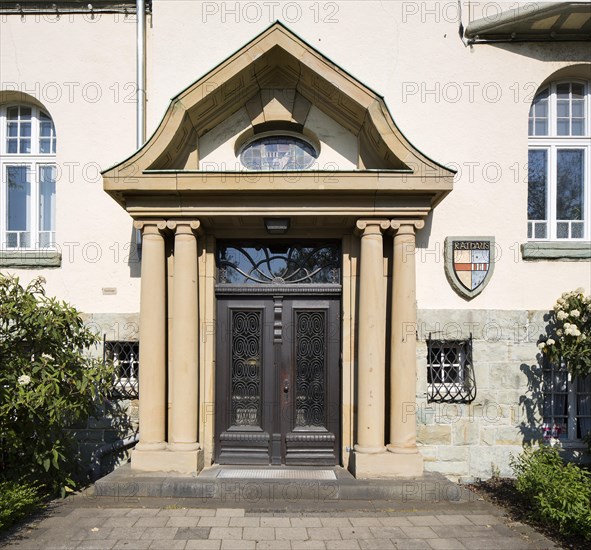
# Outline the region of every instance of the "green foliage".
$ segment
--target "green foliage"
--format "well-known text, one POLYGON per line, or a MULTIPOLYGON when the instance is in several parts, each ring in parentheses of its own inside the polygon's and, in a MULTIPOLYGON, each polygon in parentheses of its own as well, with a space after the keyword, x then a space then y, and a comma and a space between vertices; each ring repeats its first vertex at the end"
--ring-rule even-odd
POLYGON ((40 507, 41 503, 41 499, 36 488, 29 484, 22 484, 14 482, 0 482, 0 531, 7 528, 36 509, 40 507))
POLYGON ((580 536, 591 541, 591 474, 572 463, 564 464, 556 448, 543 445, 537 449, 526 448, 522 454, 512 460, 512 466, 517 477, 516 488, 522 493, 527 496, 532 504, 533 514, 537 519, 554 524, 561 533, 580 536))
POLYGON ((28 482, 45 487, 52 493, 61 493, 73 486, 77 468, 76 455, 72 439, 67 428, 86 419, 105 396, 112 380, 112 367, 90 357, 86 351, 98 343, 97 336, 84 325, 77 310, 65 303, 45 295, 42 278, 36 279, 24 288, 17 278, 0 275, 0 439, 2 450, 0 457, 0 479, 28 482))
POLYGON ((548 334, 538 345, 539 349, 554 363, 558 365, 563 362, 572 374, 584 376, 591 374, 591 296, 584 296, 584 289, 580 288, 574 291, 563 293, 554 306, 547 330, 548 334))

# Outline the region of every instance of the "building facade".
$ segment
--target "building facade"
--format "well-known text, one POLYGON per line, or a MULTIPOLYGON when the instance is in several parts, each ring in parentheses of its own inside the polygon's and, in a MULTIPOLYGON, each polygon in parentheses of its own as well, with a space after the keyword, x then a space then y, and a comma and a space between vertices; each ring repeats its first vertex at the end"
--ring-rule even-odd
POLYGON ((24 279, 43 274, 49 292, 73 303, 107 340, 106 349, 139 351, 139 360, 127 360, 123 386, 139 380, 139 441, 130 455, 135 470, 197 472, 211 464, 342 465, 359 477, 409 476, 435 470, 458 480, 510 473, 509 459, 527 443, 554 436, 574 458, 584 450, 583 438, 591 429, 591 379, 572 377, 542 360, 536 343, 546 332, 548 313, 562 292, 582 288, 588 295, 591 283, 591 114, 590 3, 581 2, 510 4, 408 2, 181 2, 155 0, 149 3, 6 2, 2 9, 0 107, 2 161, 0 266, 24 279))

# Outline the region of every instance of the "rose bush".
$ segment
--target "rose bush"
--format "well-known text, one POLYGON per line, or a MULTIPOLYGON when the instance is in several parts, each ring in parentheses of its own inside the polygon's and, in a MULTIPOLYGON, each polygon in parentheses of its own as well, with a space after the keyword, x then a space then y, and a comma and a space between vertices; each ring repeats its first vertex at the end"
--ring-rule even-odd
POLYGON ((37 278, 24 287, 17 278, 0 275, 0 480, 30 483, 52 494, 74 486, 78 467, 75 446, 68 430, 73 424, 83 422, 106 396, 112 381, 112 367, 90 356, 89 349, 98 344, 99 339, 83 322, 77 310, 64 302, 45 296, 42 278, 37 278))
POLYGON ((591 296, 584 296, 584 289, 580 288, 574 291, 563 293, 554 306, 547 329, 547 334, 538 344, 539 349, 555 364, 565 364, 571 374, 585 376, 591 374, 591 296))

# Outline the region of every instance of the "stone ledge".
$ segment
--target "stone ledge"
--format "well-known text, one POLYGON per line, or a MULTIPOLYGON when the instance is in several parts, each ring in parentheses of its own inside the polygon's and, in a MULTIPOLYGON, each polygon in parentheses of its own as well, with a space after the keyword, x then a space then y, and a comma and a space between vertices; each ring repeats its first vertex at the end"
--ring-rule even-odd
POLYGON ((581 261, 591 259, 591 242, 534 242, 528 242, 521 245, 521 252, 524 260, 554 260, 581 261))
POLYGON ((60 252, 51 250, 12 251, 0 250, 0 268, 23 268, 27 269, 46 268, 52 268, 61 267, 62 256, 60 252))

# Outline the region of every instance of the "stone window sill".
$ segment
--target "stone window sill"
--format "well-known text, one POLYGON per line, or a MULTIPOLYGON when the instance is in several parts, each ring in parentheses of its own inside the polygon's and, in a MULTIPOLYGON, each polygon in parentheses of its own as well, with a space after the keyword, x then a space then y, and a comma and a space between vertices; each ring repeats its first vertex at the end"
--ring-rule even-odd
POLYGON ((21 268, 28 269, 51 268, 61 267, 61 253, 54 250, 40 250, 12 251, 0 250, 0 268, 21 268))
POLYGON ((591 242, 574 242, 558 241, 554 242, 546 241, 531 241, 521 245, 522 259, 531 261, 540 260, 554 260, 577 261, 583 261, 591 259, 591 242))

